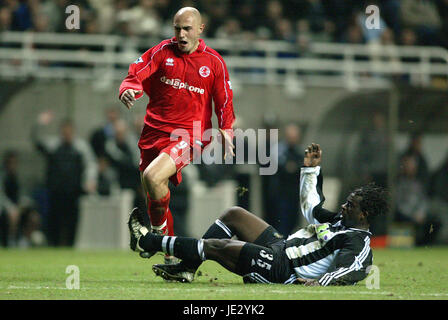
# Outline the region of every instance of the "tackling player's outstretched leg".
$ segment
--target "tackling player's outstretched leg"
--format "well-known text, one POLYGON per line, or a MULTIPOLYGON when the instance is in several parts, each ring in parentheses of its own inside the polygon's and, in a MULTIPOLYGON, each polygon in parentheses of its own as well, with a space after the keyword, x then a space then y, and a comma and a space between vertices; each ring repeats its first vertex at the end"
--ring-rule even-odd
POLYGON ((257 242, 263 232, 270 229, 268 224, 256 216, 247 211, 242 208, 234 207, 227 211, 209 227, 202 239, 196 239, 184 237, 172 237, 153 234, 147 232, 143 225, 139 225, 139 219, 131 217, 139 212, 132 212, 130 220, 137 224, 129 228, 131 235, 131 249, 140 253, 149 252, 162 251, 167 254, 175 256, 183 260, 179 263, 170 265, 168 264, 157 264, 153 266, 153 270, 157 275, 162 277, 167 280, 173 280, 181 282, 191 282, 194 278, 194 274, 205 258, 216 261, 232 272, 237 272, 240 251, 246 242, 257 242), (241 241, 229 239, 235 235, 241 241), (132 246, 136 242, 139 244, 132 246))

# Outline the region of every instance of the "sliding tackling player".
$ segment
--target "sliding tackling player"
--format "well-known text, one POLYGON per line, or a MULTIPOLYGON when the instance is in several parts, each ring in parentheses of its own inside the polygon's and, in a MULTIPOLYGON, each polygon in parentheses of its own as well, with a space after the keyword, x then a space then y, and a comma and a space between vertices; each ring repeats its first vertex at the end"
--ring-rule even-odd
POLYGON ((347 198, 339 212, 332 212, 323 208, 324 198, 322 191, 323 180, 320 165, 322 152, 319 145, 313 143, 305 150, 304 163, 300 173, 300 208, 309 225, 286 238, 282 237, 274 228, 253 214, 239 207, 231 208, 208 229, 202 239, 162 236, 149 233, 147 228, 143 226, 138 212, 134 211, 131 215, 128 224, 131 235, 131 249, 138 252, 156 250, 171 254, 181 259, 180 263, 171 265, 161 264, 153 265, 154 272, 166 279, 190 283, 193 279, 192 275, 203 260, 214 260, 230 271, 242 276, 245 283, 302 283, 306 285, 350 285, 362 280, 367 276, 367 269, 372 263, 369 226, 373 218, 386 212, 388 208, 387 194, 385 190, 372 184, 355 189, 347 198), (237 241, 230 238, 236 235, 237 241))

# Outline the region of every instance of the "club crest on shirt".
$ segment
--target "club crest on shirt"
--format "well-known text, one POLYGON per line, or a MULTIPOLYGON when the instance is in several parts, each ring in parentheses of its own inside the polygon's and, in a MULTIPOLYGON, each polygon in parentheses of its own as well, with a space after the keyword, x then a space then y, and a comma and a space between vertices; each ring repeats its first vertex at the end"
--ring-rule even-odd
POLYGON ((166 65, 169 66, 174 66, 174 59, 172 58, 167 58, 166 61, 166 65))
POLYGON ((205 78, 209 76, 211 71, 210 72, 210 68, 206 66, 202 66, 199 70, 199 74, 203 77, 205 78))

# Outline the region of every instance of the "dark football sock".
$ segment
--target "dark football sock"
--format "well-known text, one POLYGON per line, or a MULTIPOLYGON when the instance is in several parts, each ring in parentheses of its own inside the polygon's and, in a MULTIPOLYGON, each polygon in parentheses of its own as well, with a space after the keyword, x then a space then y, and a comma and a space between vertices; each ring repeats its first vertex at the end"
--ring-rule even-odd
POLYGON ((203 241, 192 238, 187 237, 167 236, 163 236, 151 233, 147 233, 146 235, 140 238, 139 242, 139 246, 146 251, 162 251, 168 255, 172 255, 181 259, 188 259, 193 262, 200 264, 200 261, 205 260, 203 249, 203 241))
MULTIPOLYGON (((230 239, 233 235, 230 229, 221 221, 218 218, 209 228, 205 233, 202 239, 230 239)), ((197 270, 202 262, 202 260, 192 260, 187 257, 179 263, 189 269, 197 270)))
POLYGON ((212 224, 202 237, 202 239, 230 239, 233 235, 231 231, 223 222, 218 219, 217 219, 214 224, 212 224))
POLYGON ((161 248, 161 244, 164 236, 148 232, 145 236, 142 236, 139 240, 139 246, 144 250, 148 252, 157 251, 162 251, 161 248))

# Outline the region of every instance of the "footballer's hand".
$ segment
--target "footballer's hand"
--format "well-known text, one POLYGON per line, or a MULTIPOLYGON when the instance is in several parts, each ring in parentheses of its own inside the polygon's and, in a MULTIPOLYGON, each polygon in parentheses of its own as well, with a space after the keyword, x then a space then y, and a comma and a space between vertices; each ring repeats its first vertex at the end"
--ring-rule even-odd
POLYGON ((317 279, 309 279, 297 278, 298 283, 299 283, 305 286, 320 286, 320 285, 317 279))
POLYGON ((312 143, 312 144, 305 149, 304 164, 304 166, 309 167, 314 167, 320 165, 321 161, 322 153, 322 151, 319 144, 312 143))
POLYGON ((130 110, 136 100, 135 96, 143 92, 141 91, 143 90, 126 89, 122 94, 120 98, 120 101, 130 110))
POLYGON ((223 129, 219 129, 219 131, 222 137, 220 140, 224 147, 224 159, 226 158, 228 154, 230 154, 234 157, 235 156, 234 149, 235 148, 233 143, 231 135, 225 130, 223 129))

